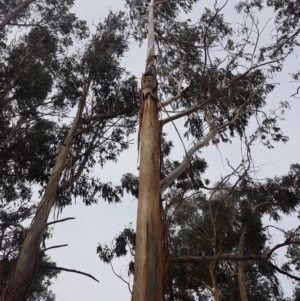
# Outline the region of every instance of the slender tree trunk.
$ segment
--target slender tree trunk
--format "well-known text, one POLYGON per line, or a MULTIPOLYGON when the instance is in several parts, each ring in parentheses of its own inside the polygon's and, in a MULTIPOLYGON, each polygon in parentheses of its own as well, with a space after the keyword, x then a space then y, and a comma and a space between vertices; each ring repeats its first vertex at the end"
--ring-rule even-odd
POLYGON ((216 270, 217 262, 215 261, 210 264, 210 274, 212 282, 213 293, 214 301, 221 301, 219 291, 217 279, 216 274, 216 270))
POLYGON ((36 0, 26 0, 22 2, 21 2, 14 10, 11 14, 6 17, 0 24, 0 30, 1 30, 7 25, 14 19, 18 16, 21 11, 22 11, 29 5, 36 0))
MULTIPOLYGON (((239 261, 238 264, 238 279, 241 301, 247 301, 247 295, 245 282, 244 269, 244 263, 243 261, 239 261)), ((243 252, 244 242, 246 231, 246 226, 244 226, 244 228, 240 238, 240 240, 238 248, 238 254, 239 256, 243 256, 243 252)))
POLYGON ((160 198, 160 125, 158 118, 158 106, 156 76, 154 61, 154 0, 152 0, 149 9, 149 22, 148 45, 146 72, 142 78, 142 95, 140 115, 140 162, 139 185, 139 193, 136 236, 136 246, 133 293, 132 301, 163 301, 164 295, 164 260, 162 246, 162 210, 160 198))
POLYGON ((1 297, 1 301, 22 301, 26 299, 26 296, 31 284, 36 259, 42 239, 43 234, 46 228, 48 216, 54 204, 56 197, 57 189, 66 160, 72 145, 74 136, 80 124, 81 116, 84 108, 89 87, 88 83, 84 88, 75 118, 72 126, 59 153, 54 167, 45 190, 44 194, 35 214, 32 224, 28 231, 19 254, 17 262, 9 278, 1 297))
MULTIPOLYGON (((216 271, 216 270, 218 263, 219 262, 215 261, 210 264, 210 273, 212 284, 214 300, 217 301, 221 301, 220 296, 217 278, 216 271)), ((217 256, 221 254, 221 249, 218 231, 217 226, 218 228, 216 221, 216 217, 214 218, 212 218, 213 227, 214 239, 214 252, 217 256)))

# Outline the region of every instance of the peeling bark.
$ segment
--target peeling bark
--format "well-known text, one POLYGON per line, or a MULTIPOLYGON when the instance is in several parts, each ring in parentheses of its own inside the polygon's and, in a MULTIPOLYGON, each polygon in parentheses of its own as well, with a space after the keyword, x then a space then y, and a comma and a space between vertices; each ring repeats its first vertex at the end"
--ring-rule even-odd
POLYGON ((158 112, 157 101, 150 95, 144 100, 143 111, 143 116, 141 128, 140 166, 139 181, 139 192, 136 235, 136 243, 135 264, 133 294, 132 301, 163 301, 163 295, 164 271, 162 244, 162 211, 160 199, 160 190, 159 179, 160 175, 159 166, 160 149, 158 112))
POLYGON ((132 301, 163 301, 164 297, 164 259, 162 245, 162 210, 160 198, 160 125, 158 117, 158 106, 155 64, 154 31, 154 9, 155 1, 152 0, 149 9, 148 46, 145 73, 142 78, 142 82, 140 122, 140 158, 139 191, 137 221, 134 281, 132 301))

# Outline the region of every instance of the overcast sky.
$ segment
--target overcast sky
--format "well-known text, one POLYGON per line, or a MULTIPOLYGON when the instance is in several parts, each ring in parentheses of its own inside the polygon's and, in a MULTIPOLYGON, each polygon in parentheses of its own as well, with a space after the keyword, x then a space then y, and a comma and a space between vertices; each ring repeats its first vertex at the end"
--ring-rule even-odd
MULTIPOLYGON (((127 194, 121 204, 115 204, 109 205, 100 199, 98 204, 87 207, 78 199, 74 205, 65 209, 59 218, 74 217, 77 219, 56 225, 52 241, 48 241, 48 246, 63 244, 68 244, 68 247, 50 250, 48 254, 57 265, 62 267, 79 270, 91 274, 99 280, 99 284, 89 278, 73 273, 62 272, 51 288, 57 296, 57 301, 71 300, 75 301, 84 300, 94 301, 103 300, 107 301, 130 300, 131 296, 126 285, 113 274, 111 267, 102 263, 97 257, 96 250, 98 242, 109 242, 127 225, 132 222, 135 227, 137 200, 127 194)), ((285 66, 284 72, 273 81, 281 83, 280 87, 268 97, 268 109, 273 109, 282 100, 290 100, 293 108, 285 114, 285 121, 281 123, 282 130, 291 138, 287 144, 278 144, 272 151, 258 144, 253 148, 252 153, 255 165, 262 165, 262 169, 254 176, 260 179, 281 175, 288 171, 290 164, 299 162, 299 146, 300 107, 299 102, 288 97, 295 91, 295 85, 290 84, 291 79, 286 74, 295 72, 299 65, 297 56, 293 55, 285 66)), ((202 150, 202 155, 210 166, 205 176, 214 181, 227 174, 228 170, 225 158, 228 158, 233 166, 239 165, 241 158, 241 146, 238 139, 232 145, 220 145, 218 149, 212 145, 202 150)), ((109 1, 101 0, 75 0, 74 10, 80 19, 84 19, 91 25, 105 18, 111 8, 114 11, 123 9, 124 1, 120 0, 109 1)), ((123 173, 130 172, 137 174, 137 148, 135 143, 130 149, 121 155, 117 164, 107 164, 103 170, 94 170, 98 177, 105 182, 111 181, 118 185, 123 173)), ((146 51, 145 47, 140 48, 136 45, 132 45, 124 60, 124 64, 135 76, 140 77, 145 65, 146 51)), ((170 136, 177 148, 172 154, 174 159, 182 159, 184 152, 180 142, 171 125, 167 126, 164 131, 170 131, 170 136)), ((237 15, 232 6, 238 1, 229 1, 228 7, 224 10, 226 20, 230 23, 237 21, 237 15)), ((126 275, 126 260, 119 260, 114 263, 114 268, 117 273, 126 275)), ((193 19, 201 15, 203 6, 199 4, 192 14, 193 19)), ((293 289, 291 281, 285 280, 285 290, 289 292, 293 289)), ((262 23, 273 15, 260 15, 262 23)), ((285 226, 291 227, 295 221, 291 219, 285 226)), ((215 1, 205 1, 205 3, 212 3, 215 1)), ((181 123, 177 122, 178 127, 181 128, 181 123)), ((186 146, 190 146, 187 141, 186 146)))

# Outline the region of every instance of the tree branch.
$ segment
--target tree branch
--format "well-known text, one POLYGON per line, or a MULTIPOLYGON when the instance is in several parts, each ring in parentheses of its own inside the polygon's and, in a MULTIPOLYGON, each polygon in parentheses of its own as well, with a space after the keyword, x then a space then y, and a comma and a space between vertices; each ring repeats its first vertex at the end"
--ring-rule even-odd
POLYGON ((177 95, 175 96, 170 97, 169 99, 163 102, 160 102, 159 107, 165 107, 174 101, 175 101, 181 98, 182 94, 182 84, 184 77, 184 73, 182 70, 182 74, 181 77, 179 81, 177 81, 177 95))
POLYGON ((40 251, 39 253, 42 253, 47 251, 51 249, 57 248, 64 247, 68 246, 68 244, 63 244, 65 245, 58 245, 47 248, 40 251))
POLYGON ((198 150, 203 147, 207 145, 210 140, 211 140, 215 133, 215 131, 210 131, 206 137, 202 140, 195 144, 187 153, 180 165, 171 172, 160 182, 160 186, 161 194, 165 191, 168 186, 188 167, 189 161, 192 155, 198 150))
POLYGON ((300 281, 300 277, 295 276, 279 268, 268 260, 269 258, 265 256, 242 256, 222 255, 214 255, 210 256, 186 256, 174 257, 170 257, 170 261, 173 263, 195 263, 206 262, 227 260, 232 261, 249 261, 254 260, 261 261, 275 269, 279 273, 287 276, 298 281, 300 281))
POLYGON ((10 223, 3 223, 1 224, 0 225, 1 226, 11 226, 19 228, 22 232, 23 241, 24 240, 26 239, 27 231, 24 226, 20 225, 22 224, 10 223))
POLYGON ((47 226, 57 223, 64 222, 64 221, 76 219, 75 217, 69 217, 71 218, 66 218, 59 220, 54 221, 47 223, 47 226))
POLYGON ((282 59, 274 59, 251 67, 245 72, 233 79, 226 83, 226 87, 223 88, 219 90, 216 94, 205 100, 201 103, 189 109, 183 111, 175 115, 162 120, 161 122, 162 126, 170 122, 190 114, 204 108, 205 106, 215 100, 231 87, 233 87, 236 81, 240 80, 241 79, 247 75, 252 71, 264 66, 267 65, 280 61, 282 59))
POLYGON ((266 254, 266 258, 270 258, 271 256, 274 252, 276 250, 284 246, 286 246, 292 244, 300 244, 300 241, 286 241, 283 243, 275 245, 271 250, 269 250, 266 254))
POLYGON ((125 283, 127 284, 128 288, 129 291, 132 296, 132 292, 130 288, 130 283, 124 280, 121 276, 116 273, 113 267, 112 263, 109 264, 111 264, 111 268, 115 276, 117 277, 125 283))
POLYGON ((252 212, 252 214, 255 214, 257 209, 262 206, 267 205, 274 205, 279 206, 283 205, 276 202, 272 202, 268 201, 257 205, 253 207, 252 212))
POLYGON ((48 269, 59 270, 69 272, 81 274, 86 276, 98 282, 100 281, 96 279, 96 278, 91 275, 90 274, 79 271, 73 269, 69 269, 61 267, 53 266, 38 266, 41 268, 48 269))

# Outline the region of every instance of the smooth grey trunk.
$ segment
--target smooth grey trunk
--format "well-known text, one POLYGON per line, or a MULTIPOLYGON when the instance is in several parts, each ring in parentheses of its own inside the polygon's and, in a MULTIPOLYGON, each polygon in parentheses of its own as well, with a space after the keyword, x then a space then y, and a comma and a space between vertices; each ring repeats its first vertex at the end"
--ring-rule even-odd
POLYGON ((81 117, 83 112, 89 87, 89 83, 87 83, 84 88, 82 94, 74 121, 70 130, 61 148, 41 201, 38 207, 19 254, 16 264, 9 277, 1 297, 1 301, 21 301, 26 299, 26 296, 32 282, 32 277, 37 256, 42 239, 43 234, 46 228, 49 214, 55 202, 59 182, 69 153, 72 145, 74 136, 80 124, 81 117))
POLYGON ((0 30, 1 30, 7 25, 14 19, 18 16, 21 11, 25 9, 25 8, 36 0, 27 0, 25 1, 24 1, 17 6, 10 15, 7 16, 0 24, 0 30))

